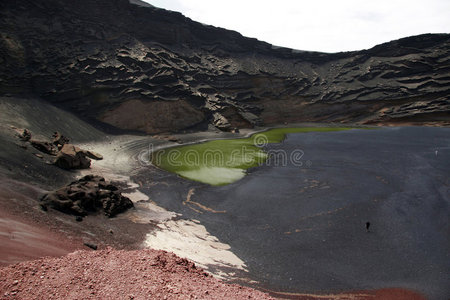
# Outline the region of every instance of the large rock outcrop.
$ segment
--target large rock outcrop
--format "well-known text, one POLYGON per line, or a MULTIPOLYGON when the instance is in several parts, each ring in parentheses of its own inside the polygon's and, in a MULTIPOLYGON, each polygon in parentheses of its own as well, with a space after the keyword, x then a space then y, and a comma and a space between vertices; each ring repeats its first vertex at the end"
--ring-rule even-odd
POLYGON ((48 207, 70 214, 81 216, 85 216, 90 213, 94 213, 101 210, 107 217, 113 217, 118 214, 125 211, 133 206, 132 201, 121 194, 117 186, 106 182, 103 177, 91 175, 87 175, 82 178, 67 185, 55 191, 44 195, 41 199, 41 205, 45 210, 48 207))
POLYGON ((85 118, 104 122, 119 128, 154 133, 180 130, 215 123, 222 129, 288 122, 336 122, 363 123, 408 122, 420 124, 450 125, 450 34, 429 34, 411 37, 383 44, 368 50, 333 54, 299 51, 278 47, 253 39, 243 37, 239 33, 197 23, 177 13, 149 6, 132 4, 127 0, 35 0, 21 1, 5 0, 0 2, 0 94, 34 94, 72 111, 85 118))
POLYGON ((36 149, 40 151, 42 154, 34 154, 42 158, 44 154, 55 157, 52 161, 57 166, 63 169, 86 169, 90 167, 91 163, 91 159, 98 160, 102 160, 103 156, 97 152, 82 149, 74 145, 69 143, 69 139, 58 132, 54 132, 52 142, 32 139, 32 132, 25 128, 22 133, 18 133, 17 135, 22 142, 22 146, 26 149, 27 148, 26 144, 28 143, 36 149))
POLYGON ((57 154, 54 164, 59 167, 65 169, 85 169, 90 168, 91 162, 90 158, 97 160, 104 159, 101 155, 97 153, 92 151, 84 150, 71 144, 64 144, 61 149, 57 154))

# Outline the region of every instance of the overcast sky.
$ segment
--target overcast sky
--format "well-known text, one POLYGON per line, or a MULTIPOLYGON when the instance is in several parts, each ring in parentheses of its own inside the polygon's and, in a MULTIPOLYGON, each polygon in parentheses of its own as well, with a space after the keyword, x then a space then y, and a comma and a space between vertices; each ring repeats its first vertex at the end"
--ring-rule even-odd
POLYGON ((366 49, 381 43, 408 36, 426 33, 450 33, 450 0, 307 0, 178 0, 145 0, 153 5, 159 7, 180 12, 191 19, 207 24, 237 31, 246 36, 256 38, 278 46, 282 46, 302 50, 311 50, 327 52, 334 52, 366 49))

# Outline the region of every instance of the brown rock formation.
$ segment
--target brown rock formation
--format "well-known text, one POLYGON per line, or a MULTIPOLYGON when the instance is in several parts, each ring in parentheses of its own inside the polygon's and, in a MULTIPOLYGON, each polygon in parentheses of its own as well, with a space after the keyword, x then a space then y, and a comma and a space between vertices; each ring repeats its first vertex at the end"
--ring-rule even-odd
POLYGON ((71 144, 65 144, 57 155, 55 162, 55 165, 61 168, 66 169, 84 169, 89 168, 91 163, 90 159, 86 156, 86 151, 79 148, 71 144))
POLYGON ((68 144, 70 140, 66 137, 62 135, 58 132, 54 132, 53 137, 52 135, 53 140, 52 143, 56 146, 57 146, 59 150, 64 146, 62 145, 68 144))
MULTIPOLYGON (((69 139, 56 131, 53 135, 53 142, 43 141, 31 140, 31 133, 28 129, 24 129, 23 133, 18 136, 24 142, 29 142, 33 147, 41 152, 53 156, 57 156, 54 160, 54 164, 59 167, 65 169, 86 169, 90 167, 91 163, 90 158, 96 160, 102 160, 103 156, 96 152, 88 150, 84 150, 74 145, 68 143, 69 139)), ((41 154, 35 152, 36 157, 43 158, 41 154)), ((26 147, 24 144, 20 146, 26 147)))
POLYGON ((134 206, 131 200, 126 197, 122 196, 115 185, 105 182, 104 177, 88 175, 72 183, 55 191, 44 195, 41 199, 41 205, 45 210, 48 207, 67 213, 82 216, 101 210, 102 210, 107 217, 112 217, 134 206))
POLYGON ((92 159, 97 160, 102 160, 103 158, 104 157, 100 154, 96 152, 88 150, 84 150, 86 156, 92 159))
POLYGON ((32 140, 30 142, 33 147, 42 152, 49 155, 56 156, 58 153, 58 148, 52 143, 46 141, 42 141, 32 140))

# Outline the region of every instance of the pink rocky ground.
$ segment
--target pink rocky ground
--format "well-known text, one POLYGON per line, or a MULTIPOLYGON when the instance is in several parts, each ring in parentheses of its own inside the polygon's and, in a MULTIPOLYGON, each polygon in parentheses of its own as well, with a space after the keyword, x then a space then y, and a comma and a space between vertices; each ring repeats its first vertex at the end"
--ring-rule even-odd
POLYGON ((195 266, 192 262, 165 251, 145 250, 128 251, 108 249, 99 251, 77 251, 60 258, 44 258, 37 260, 25 262, 0 268, 0 299, 272 299, 268 295, 250 288, 223 283, 195 266))

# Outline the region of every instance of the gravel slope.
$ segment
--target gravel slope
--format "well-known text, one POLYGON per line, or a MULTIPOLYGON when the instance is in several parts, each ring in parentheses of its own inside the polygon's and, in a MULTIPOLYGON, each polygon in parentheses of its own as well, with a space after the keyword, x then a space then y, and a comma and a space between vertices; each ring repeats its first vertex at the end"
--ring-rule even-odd
POLYGON ((0 269, 0 298, 5 299, 169 299, 273 299, 268 295, 250 288, 226 284, 212 277, 189 261, 164 251, 148 250, 126 251, 109 249, 99 251, 77 251, 61 258, 45 258, 29 262, 25 262, 0 269))

